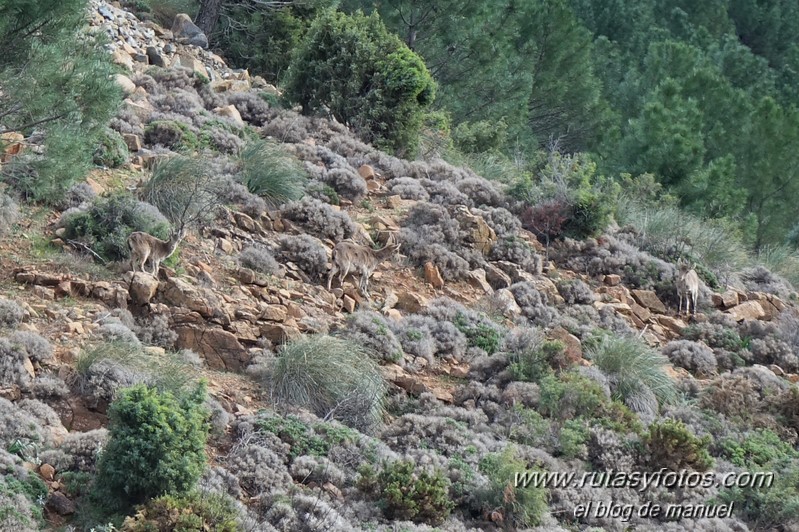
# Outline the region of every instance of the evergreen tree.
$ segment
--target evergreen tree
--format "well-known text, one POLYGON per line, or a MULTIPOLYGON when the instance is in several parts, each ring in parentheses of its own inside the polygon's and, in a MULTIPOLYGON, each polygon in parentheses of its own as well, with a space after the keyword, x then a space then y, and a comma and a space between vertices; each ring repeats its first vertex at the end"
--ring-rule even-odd
POLYGON ((27 197, 45 200, 56 200, 77 178, 82 177, 90 165, 96 142, 112 115, 120 99, 120 92, 112 77, 114 70, 108 54, 100 46, 99 35, 87 35, 84 30, 87 0, 7 0, 0 5, 0 44, 4 51, 0 58, 0 123, 4 129, 19 132, 29 138, 44 134, 44 156, 39 156, 30 152, 2 168, 2 178, 12 183, 27 197))
POLYGON ((340 12, 327 11, 315 20, 302 44, 293 57, 286 82, 285 93, 288 99, 301 104, 305 113, 314 113, 326 110, 339 121, 351 125, 365 141, 376 143, 402 153, 414 152, 425 110, 434 100, 436 86, 422 59, 388 31, 376 13, 366 16, 359 11, 350 16, 340 12))

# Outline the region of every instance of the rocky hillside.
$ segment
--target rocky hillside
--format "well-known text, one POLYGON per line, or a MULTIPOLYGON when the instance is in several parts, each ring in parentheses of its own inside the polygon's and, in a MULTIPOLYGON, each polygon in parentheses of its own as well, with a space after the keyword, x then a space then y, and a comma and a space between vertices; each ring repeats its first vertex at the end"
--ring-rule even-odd
MULTIPOLYGON (((193 530, 707 530, 799 530, 797 382, 799 378, 799 316, 794 289, 763 268, 742 273, 739 284, 714 291, 703 286, 697 316, 677 316, 676 265, 642 251, 636 227, 610 227, 600 238, 542 243, 521 224, 522 205, 499 184, 441 160, 399 160, 356 139, 345 125, 279 107, 279 90, 245 71, 230 70, 181 17, 170 30, 138 19, 117 5, 95 1, 91 15, 92 30, 107 34, 126 98, 111 126, 124 141, 119 168, 99 168, 71 191, 60 212, 30 206, 0 240, 0 492, 0 530, 110 530, 109 519, 124 530, 173 530, 179 512, 149 504, 128 515, 98 518, 87 491, 109 439, 107 410, 121 389, 140 383, 175 388, 206 378, 211 430, 206 451, 209 460, 196 489, 224 500, 232 519, 225 528, 207 514, 193 530), (213 217, 197 223, 157 275, 130 271, 123 230, 169 225, 165 215, 146 202, 152 173, 177 153, 201 163, 214 187, 213 217), (398 241, 400 253, 377 266, 365 298, 353 277, 325 288, 335 245, 347 239, 373 250, 398 241), (572 482, 542 486, 515 484, 517 472, 649 473, 666 470, 708 475, 709 483, 572 482), (284 166, 307 180, 301 200, 279 201, 252 192, 241 153, 257 145, 270 168, 284 166), (736 473, 773 472, 770 487, 720 485, 736 473), (376 366, 378 384, 367 376, 376 366)), ((10 144, 4 162, 31 147, 10 144)))

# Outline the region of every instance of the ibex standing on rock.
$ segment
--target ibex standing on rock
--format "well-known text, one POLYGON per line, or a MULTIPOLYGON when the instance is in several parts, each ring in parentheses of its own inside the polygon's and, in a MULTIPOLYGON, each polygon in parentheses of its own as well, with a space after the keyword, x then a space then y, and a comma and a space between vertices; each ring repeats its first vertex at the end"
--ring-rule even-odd
POLYGON ((332 280, 335 273, 339 273, 340 285, 350 272, 358 272, 360 277, 359 282, 359 288, 362 295, 369 300, 368 285, 369 279, 379 264, 399 251, 400 244, 394 242, 393 235, 383 249, 375 250, 366 246, 358 245, 351 241, 341 241, 334 247, 332 255, 332 265, 327 282, 327 289, 331 291, 332 280))
POLYGON ((699 289, 699 278, 693 266, 690 266, 685 262, 681 260, 678 263, 678 269, 677 287, 678 295, 680 300, 679 305, 678 315, 682 315, 682 305, 684 299, 686 304, 686 314, 691 313, 695 316, 699 289))
POLYGON ((130 250, 132 270, 137 272, 137 263, 140 263, 142 272, 145 272, 145 264, 149 258, 153 266, 152 276, 157 277, 161 262, 173 254, 185 236, 186 230, 183 226, 177 231, 173 231, 167 241, 159 239, 147 233, 138 231, 131 233, 128 239, 128 245, 130 250))

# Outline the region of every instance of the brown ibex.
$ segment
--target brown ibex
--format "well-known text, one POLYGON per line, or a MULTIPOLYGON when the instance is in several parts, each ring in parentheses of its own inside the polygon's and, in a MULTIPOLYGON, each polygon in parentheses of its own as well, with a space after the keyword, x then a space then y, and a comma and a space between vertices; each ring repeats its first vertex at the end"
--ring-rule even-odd
POLYGON ((186 228, 182 227, 178 230, 172 232, 169 239, 165 241, 157 238, 147 233, 138 231, 131 233, 128 239, 128 244, 130 251, 132 270, 137 272, 137 263, 141 265, 141 271, 145 272, 145 264, 149 258, 153 266, 152 275, 157 277, 161 262, 173 254, 185 236, 186 232, 186 228))
POLYGON ((686 305, 686 314, 690 313, 695 316, 699 290, 699 278, 695 269, 686 262, 679 260, 678 263, 677 289, 679 298, 679 304, 678 315, 682 314, 683 299, 686 305))
POLYGON ((333 276, 338 272, 340 285, 350 272, 358 272, 360 277, 359 282, 359 290, 363 296, 369 299, 368 286, 369 279, 379 264, 399 251, 400 244, 395 242, 392 235, 387 243, 382 249, 376 250, 366 246, 359 245, 347 240, 339 242, 333 249, 332 258, 332 265, 327 282, 327 290, 331 289, 333 276))

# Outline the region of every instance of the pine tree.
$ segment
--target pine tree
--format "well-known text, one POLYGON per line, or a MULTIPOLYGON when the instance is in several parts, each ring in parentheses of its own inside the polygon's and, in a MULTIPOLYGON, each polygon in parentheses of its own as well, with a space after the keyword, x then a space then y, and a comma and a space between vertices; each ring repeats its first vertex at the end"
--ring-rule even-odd
POLYGON ((7 0, 0 5, 0 44, 4 52, 0 56, 0 123, 4 129, 22 133, 26 138, 44 136, 44 155, 40 156, 30 152, 2 168, 2 178, 14 184, 24 196, 39 200, 55 200, 89 168, 97 139, 110 119, 120 99, 120 92, 113 79, 114 68, 107 53, 101 49, 100 35, 88 35, 85 30, 86 0, 7 0))

